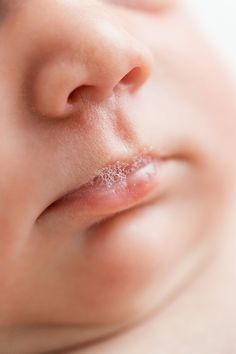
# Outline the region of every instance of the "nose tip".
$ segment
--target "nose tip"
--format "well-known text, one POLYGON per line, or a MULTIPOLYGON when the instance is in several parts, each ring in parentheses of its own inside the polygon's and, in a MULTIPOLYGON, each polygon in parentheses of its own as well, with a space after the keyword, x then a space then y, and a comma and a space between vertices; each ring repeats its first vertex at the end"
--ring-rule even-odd
POLYGON ((99 22, 92 19, 92 21, 86 20, 86 32, 83 27, 83 23, 79 23, 74 37, 68 38, 68 51, 58 49, 57 55, 48 56, 39 69, 35 78, 33 89, 34 105, 36 109, 43 117, 56 118, 62 118, 77 109, 80 104, 81 97, 85 96, 90 99, 98 101, 106 99, 112 95, 118 89, 132 93, 140 88, 146 81, 150 74, 152 66, 152 57, 148 49, 140 42, 134 38, 121 27, 112 23, 111 21, 99 19, 99 22), (83 40, 78 40, 83 36, 83 40))

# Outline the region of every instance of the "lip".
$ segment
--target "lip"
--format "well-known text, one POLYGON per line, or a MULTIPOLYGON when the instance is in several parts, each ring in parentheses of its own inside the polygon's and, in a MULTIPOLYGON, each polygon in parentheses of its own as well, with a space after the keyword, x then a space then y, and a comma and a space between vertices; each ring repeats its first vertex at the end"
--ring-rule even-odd
POLYGON ((60 212, 75 216, 80 219, 81 226, 88 227, 97 222, 110 217, 115 214, 137 206, 144 202, 149 198, 158 193, 159 174, 162 164, 168 159, 152 153, 144 153, 136 156, 128 160, 120 160, 105 166, 98 170, 90 180, 77 188, 68 192, 49 205, 45 212, 60 212))

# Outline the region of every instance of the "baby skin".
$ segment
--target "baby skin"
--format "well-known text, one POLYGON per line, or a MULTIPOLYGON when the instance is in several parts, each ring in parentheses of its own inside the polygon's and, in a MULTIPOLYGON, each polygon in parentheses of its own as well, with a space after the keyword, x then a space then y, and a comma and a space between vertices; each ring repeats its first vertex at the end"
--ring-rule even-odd
POLYGON ((236 201, 236 167, 234 153, 236 149, 235 89, 219 60, 195 30, 180 5, 170 1, 124 0, 9 0, 0 2, 0 167, 0 354, 70 354, 236 354, 235 330, 236 326, 236 275, 235 258, 236 246, 234 212, 236 201))

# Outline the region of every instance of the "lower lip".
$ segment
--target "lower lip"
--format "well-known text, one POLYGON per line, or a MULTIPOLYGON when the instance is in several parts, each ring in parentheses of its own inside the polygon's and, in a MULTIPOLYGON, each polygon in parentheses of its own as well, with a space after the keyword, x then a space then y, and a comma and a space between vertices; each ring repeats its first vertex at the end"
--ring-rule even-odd
POLYGON ((76 203, 76 209, 91 215, 103 215, 110 214, 124 210, 136 205, 141 201, 144 200, 158 188, 159 171, 164 159, 150 156, 141 156, 134 160, 130 163, 118 162, 101 169, 91 181, 85 184, 78 189, 66 195, 51 205, 54 207, 59 205, 63 206, 74 207, 76 203))

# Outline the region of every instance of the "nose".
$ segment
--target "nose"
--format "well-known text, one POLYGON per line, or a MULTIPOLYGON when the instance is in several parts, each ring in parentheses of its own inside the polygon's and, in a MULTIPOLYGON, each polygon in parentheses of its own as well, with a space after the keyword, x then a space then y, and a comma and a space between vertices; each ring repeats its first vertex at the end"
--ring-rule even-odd
POLYGON ((33 75, 31 93, 34 109, 45 118, 63 118, 78 108, 84 99, 97 102, 107 99, 119 91, 125 92, 131 95, 143 86, 150 75, 152 64, 152 57, 147 47, 128 33, 120 23, 119 19, 114 16, 114 11, 96 1, 82 0, 77 2, 65 0, 58 0, 51 2, 44 0, 40 2, 34 0, 30 3, 32 15, 34 3, 37 11, 37 20, 32 21, 32 16, 23 23, 29 27, 27 33, 33 33, 32 46, 38 53, 33 75), (46 16, 41 5, 47 1, 47 11, 46 16))

